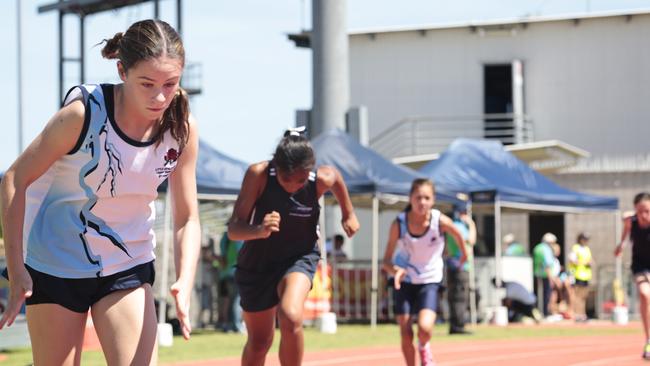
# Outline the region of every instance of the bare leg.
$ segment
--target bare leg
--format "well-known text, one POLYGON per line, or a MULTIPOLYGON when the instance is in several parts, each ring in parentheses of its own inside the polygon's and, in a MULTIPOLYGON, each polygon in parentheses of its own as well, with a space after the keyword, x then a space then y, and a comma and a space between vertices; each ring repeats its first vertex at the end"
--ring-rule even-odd
POLYGON ((157 321, 152 288, 148 283, 137 288, 113 292, 103 298, 93 305, 91 312, 96 330, 108 365, 157 365, 157 321))
POLYGON ((420 344, 423 345, 431 339, 435 322, 436 317, 436 313, 432 310, 428 309, 421 309, 418 315, 418 339, 420 344))
POLYGON ((247 341, 243 352, 241 366, 260 366, 264 365, 266 355, 273 342, 276 307, 275 306, 269 309, 257 312, 249 312, 243 311, 243 317, 247 330, 247 341))
POLYGON ((27 306, 26 312, 31 342, 34 365, 78 366, 80 363, 87 313, 78 313, 67 309, 57 304, 39 304, 27 306))
POLYGON ((281 281, 278 286, 278 292, 280 299, 278 314, 280 326, 281 336, 279 356, 282 366, 299 366, 302 362, 304 350, 304 339, 302 323, 303 317, 304 303, 311 286, 311 280, 303 273, 297 272, 293 272, 286 275, 281 281))
POLYGON ((414 333, 412 327, 412 318, 410 314, 402 314, 395 317, 400 328, 401 342, 401 347, 405 360, 407 366, 415 366, 415 355, 416 351, 415 347, 413 343, 414 333))
POLYGON ((635 277, 635 281, 637 286, 639 296, 640 304, 640 309, 639 309, 642 320, 643 327, 646 343, 650 338, 650 326, 649 322, 650 318, 650 282, 648 282, 648 277, 644 274, 635 277))

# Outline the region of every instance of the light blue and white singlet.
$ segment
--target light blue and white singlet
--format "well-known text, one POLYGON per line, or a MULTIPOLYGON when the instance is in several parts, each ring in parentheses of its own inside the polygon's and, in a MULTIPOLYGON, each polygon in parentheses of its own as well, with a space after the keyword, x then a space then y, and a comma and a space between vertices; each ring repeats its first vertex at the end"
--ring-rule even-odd
POLYGON ((62 278, 87 278, 107 276, 154 260, 155 237, 153 229, 157 188, 175 168, 179 153, 178 145, 168 130, 159 144, 132 140, 119 129, 113 117, 113 85, 83 85, 70 90, 64 104, 81 99, 85 106, 85 119, 83 128, 75 148, 57 161, 27 189, 23 237, 25 263, 38 271, 62 278))
POLYGON ((422 236, 414 236, 408 231, 407 212, 402 212, 397 217, 400 234, 397 243, 397 249, 393 260, 395 265, 406 269, 407 274, 403 281, 408 283, 417 284, 438 283, 442 281, 444 264, 442 257, 444 249, 445 243, 444 235, 440 232, 440 211, 433 209, 431 212, 431 219, 429 228, 422 236))

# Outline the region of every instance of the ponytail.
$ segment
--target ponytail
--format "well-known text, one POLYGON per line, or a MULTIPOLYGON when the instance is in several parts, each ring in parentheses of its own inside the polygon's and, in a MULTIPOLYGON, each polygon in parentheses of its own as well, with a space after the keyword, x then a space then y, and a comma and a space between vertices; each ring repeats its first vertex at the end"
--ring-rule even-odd
POLYGON ((182 152, 189 138, 189 102, 187 94, 183 89, 179 87, 176 94, 168 107, 165 111, 163 115, 160 128, 158 129, 154 139, 158 144, 162 141, 163 135, 168 129, 172 137, 179 143, 179 151, 182 152))
POLYGON ((303 134, 305 128, 292 128, 285 131, 282 139, 277 146, 273 157, 272 161, 279 171, 286 174, 291 174, 297 171, 307 171, 312 170, 315 164, 315 158, 313 150, 309 141, 303 134))

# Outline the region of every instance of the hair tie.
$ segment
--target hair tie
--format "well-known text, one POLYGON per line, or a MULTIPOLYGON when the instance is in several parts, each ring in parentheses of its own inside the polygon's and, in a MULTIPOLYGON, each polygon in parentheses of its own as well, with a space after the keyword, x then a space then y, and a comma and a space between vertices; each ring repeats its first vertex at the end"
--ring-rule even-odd
POLYGON ((287 129, 289 137, 290 136, 300 136, 306 131, 306 127, 305 126, 301 126, 299 127, 289 128, 287 129))

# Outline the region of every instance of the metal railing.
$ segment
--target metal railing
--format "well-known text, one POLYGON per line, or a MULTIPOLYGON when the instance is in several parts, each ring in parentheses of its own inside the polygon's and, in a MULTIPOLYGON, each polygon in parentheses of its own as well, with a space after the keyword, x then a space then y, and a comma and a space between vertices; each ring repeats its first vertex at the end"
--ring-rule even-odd
MULTIPOLYGON (((595 312, 597 317, 601 319, 611 316, 611 312, 614 305, 614 300, 615 296, 613 286, 613 282, 616 277, 616 271, 614 263, 606 265, 599 265, 597 271, 597 283, 595 287, 595 312)), ((625 297, 624 302, 627 306, 630 316, 636 318, 638 315, 638 303, 639 301, 633 276, 629 270, 624 270, 621 280, 621 288, 623 289, 625 297)), ((626 269, 629 268, 629 263, 622 267, 626 269)))
MULTIPOLYGON (((337 314, 337 320, 351 322, 370 322, 371 314, 372 273, 370 260, 346 260, 341 262, 329 261, 332 268, 332 310, 337 314)), ((387 278, 383 271, 379 273, 378 296, 378 321, 387 321, 393 319, 392 308, 392 297, 388 291, 387 278)))
POLYGON ((384 156, 391 158, 439 153, 445 150, 454 139, 462 137, 479 139, 483 138, 501 141, 504 145, 534 141, 532 120, 526 116, 511 114, 487 114, 476 116, 455 116, 445 117, 423 116, 408 117, 401 120, 370 140, 370 146, 384 156))

